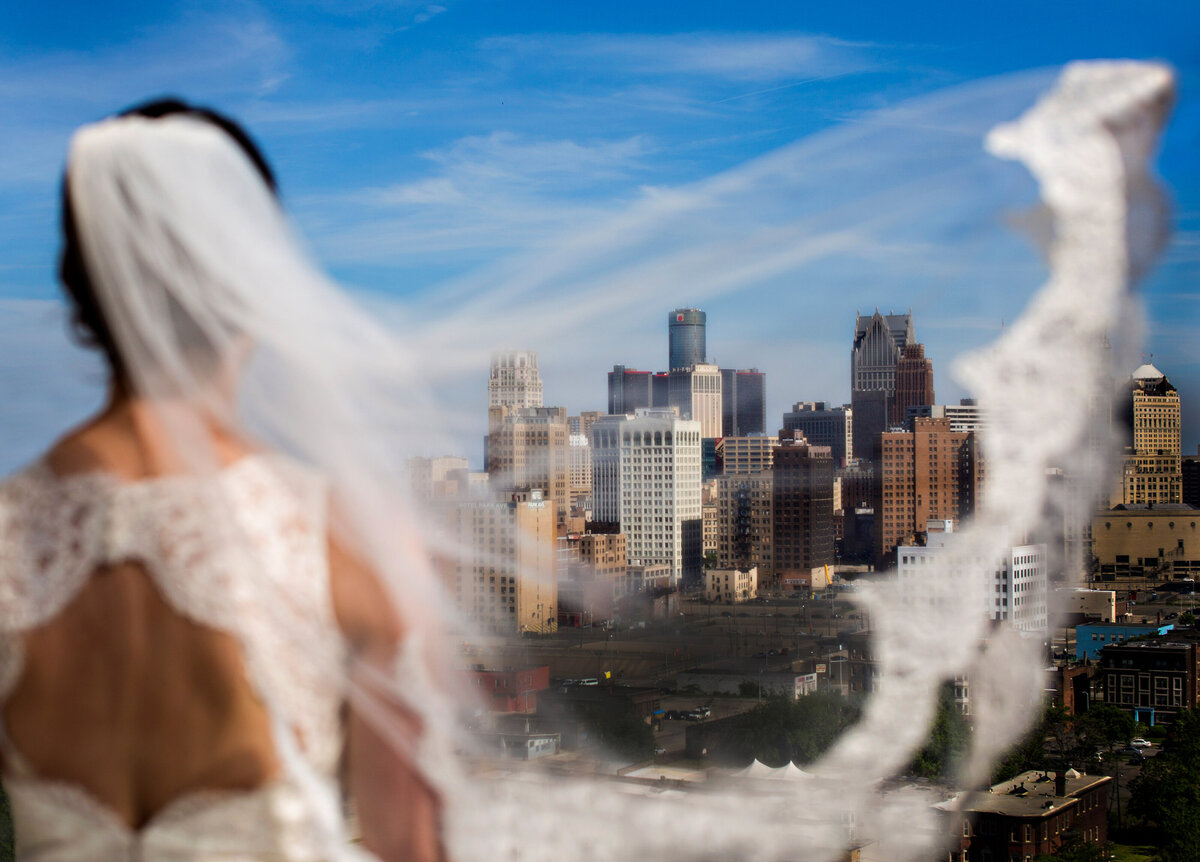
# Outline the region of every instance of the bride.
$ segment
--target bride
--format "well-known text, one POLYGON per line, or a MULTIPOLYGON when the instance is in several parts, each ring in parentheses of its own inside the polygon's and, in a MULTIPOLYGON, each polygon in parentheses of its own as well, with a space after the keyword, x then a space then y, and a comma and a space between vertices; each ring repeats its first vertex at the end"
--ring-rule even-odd
POLYGON ((406 358, 306 260, 278 204, 274 177, 259 151, 236 124, 212 112, 162 100, 81 129, 72 141, 64 183, 61 276, 80 335, 103 352, 111 376, 107 406, 0 488, 0 749, 20 860, 194 860, 443 859, 440 795, 429 764, 436 728, 429 718, 434 660, 417 656, 435 593, 402 524, 406 512, 378 478, 382 441, 358 437, 366 409, 385 428, 403 405, 363 397, 373 381, 398 379, 406 358), (351 843, 341 814, 355 809, 362 845, 351 843))

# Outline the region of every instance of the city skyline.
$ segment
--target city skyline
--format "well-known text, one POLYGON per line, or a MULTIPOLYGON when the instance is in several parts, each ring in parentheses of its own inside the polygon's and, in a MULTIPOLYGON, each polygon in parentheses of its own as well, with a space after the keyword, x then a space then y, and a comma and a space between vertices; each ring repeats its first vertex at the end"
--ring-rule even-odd
POLYGON ((1012 323, 1045 275, 1035 247, 1014 227, 1037 201, 1025 170, 983 154, 986 129, 1030 106, 1069 59, 1102 56, 1165 59, 1177 69, 1180 96, 1156 163, 1174 203, 1175 235, 1139 293, 1146 303, 1146 339, 1119 362, 1123 375, 1147 352, 1181 390, 1184 452, 1200 441, 1200 362, 1196 349, 1200 172, 1194 156, 1200 122, 1195 9, 1187 4, 1105 4, 1082 27, 1076 11, 1030 3, 945 16, 919 6, 858 15, 842 8, 782 9, 776 4, 611 5, 596 17, 538 2, 502 12, 477 3, 314 3, 131 4, 102 12, 81 4, 43 3, 9 12, 0 109, 8 130, 0 179, 0 395, 18 407, 0 438, 0 465, 11 471, 99 403, 104 391, 98 364, 69 345, 55 278, 57 176, 73 128, 140 99, 170 91, 224 109, 245 122, 277 168, 285 204, 330 273, 424 355, 435 356, 445 413, 436 423, 472 460, 487 421, 475 410, 492 350, 531 349, 540 354, 547 402, 576 413, 605 406, 604 373, 615 364, 657 370, 665 353, 664 311, 697 305, 708 313, 708 358, 723 367, 760 369, 768 374, 767 432, 795 401, 849 402, 847 333, 854 313, 913 311, 942 404, 970 395, 954 381, 955 362, 1012 323))

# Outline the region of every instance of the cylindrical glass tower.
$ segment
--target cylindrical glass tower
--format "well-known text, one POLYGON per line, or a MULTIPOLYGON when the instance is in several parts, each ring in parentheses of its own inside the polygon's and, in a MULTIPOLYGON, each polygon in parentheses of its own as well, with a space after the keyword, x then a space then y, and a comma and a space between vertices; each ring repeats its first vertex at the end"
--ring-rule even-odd
POLYGON ((671 312, 669 316, 669 370, 685 368, 706 362, 706 315, 704 311, 694 308, 680 308, 671 312))

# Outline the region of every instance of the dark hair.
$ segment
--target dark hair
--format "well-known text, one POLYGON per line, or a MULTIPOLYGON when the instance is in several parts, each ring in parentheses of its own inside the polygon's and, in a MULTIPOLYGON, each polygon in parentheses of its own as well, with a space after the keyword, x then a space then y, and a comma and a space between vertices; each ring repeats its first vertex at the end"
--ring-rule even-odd
MULTIPOLYGON (((97 348, 103 352, 114 377, 123 382, 127 377, 115 339, 104 315, 84 258, 70 196, 69 169, 64 171, 61 192, 63 246, 59 263, 59 276, 72 309, 72 330, 77 340, 84 345, 97 348)), ((278 194, 275 178, 264 156, 246 132, 234 121, 210 109, 190 105, 178 98, 163 98, 137 105, 120 112, 116 116, 139 116, 155 119, 178 114, 185 114, 208 122, 224 131, 247 156, 273 194, 278 194)))

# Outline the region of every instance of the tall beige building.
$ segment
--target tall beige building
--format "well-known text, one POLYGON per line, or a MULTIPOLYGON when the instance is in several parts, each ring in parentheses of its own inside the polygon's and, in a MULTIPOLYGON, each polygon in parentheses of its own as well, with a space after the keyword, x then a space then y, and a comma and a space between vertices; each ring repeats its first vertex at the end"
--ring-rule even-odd
POLYGON ((462 618, 477 632, 501 636, 515 636, 524 633, 548 633, 557 630, 556 520, 553 505, 537 490, 513 494, 511 500, 460 502, 446 509, 451 537, 459 551, 439 563, 448 590, 462 618))
POLYGON ((413 457, 407 461, 406 466, 409 480, 413 494, 419 500, 450 497, 463 493, 459 482, 454 480, 457 475, 465 478, 469 468, 467 459, 455 456, 442 456, 433 458, 413 457))
POLYGON ((543 388, 538 369, 537 355, 536 351, 505 351, 495 355, 492 360, 489 379, 489 408, 502 406, 513 407, 543 407, 543 388))
POLYGON ((570 509, 573 514, 581 513, 584 509, 590 509, 592 478, 590 439, 585 434, 572 432, 569 436, 569 487, 570 509))
POLYGON ((570 512, 570 452, 568 428, 565 409, 556 407, 501 407, 489 408, 489 434, 487 440, 486 463, 490 487, 498 492, 540 489, 548 500, 553 502, 558 520, 565 519, 570 512))
POLYGON ((581 434, 588 437, 590 431, 591 425, 606 414, 601 411, 583 411, 578 415, 568 417, 568 425, 572 434, 581 434))
POLYGON ((701 423, 701 438, 718 438, 722 436, 723 409, 721 372, 717 365, 699 364, 692 366, 671 370, 668 379, 668 405, 678 409, 680 417, 701 423))
POLYGON ((1181 448, 1181 412, 1179 394, 1163 373, 1152 364, 1144 364, 1133 373, 1129 406, 1132 440, 1125 454, 1122 487, 1122 502, 1127 505, 1180 503, 1182 499, 1181 448))

